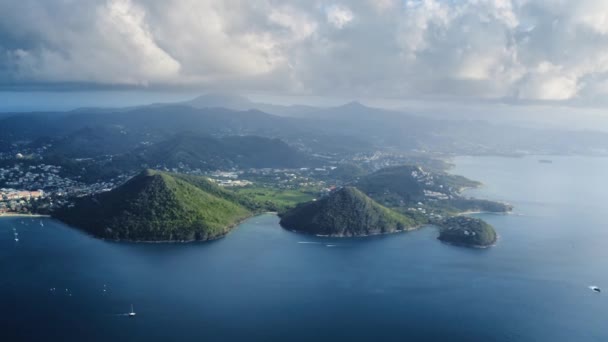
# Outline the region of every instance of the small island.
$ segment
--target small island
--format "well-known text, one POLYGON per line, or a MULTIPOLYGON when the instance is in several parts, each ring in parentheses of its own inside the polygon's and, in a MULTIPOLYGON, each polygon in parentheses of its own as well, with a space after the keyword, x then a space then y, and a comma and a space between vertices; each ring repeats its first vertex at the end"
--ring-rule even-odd
POLYGON ((436 224, 440 227, 440 234, 438 239, 444 242, 456 245, 471 247, 476 247, 483 248, 491 246, 495 244, 497 240, 497 235, 492 226, 482 220, 470 217, 462 216, 455 216, 444 220, 436 224))
POLYGON ((418 226, 416 222, 377 203, 355 187, 344 187, 319 200, 302 204, 282 214, 280 224, 287 229, 294 231, 324 236, 343 237, 365 236, 389 233, 413 229, 418 226))

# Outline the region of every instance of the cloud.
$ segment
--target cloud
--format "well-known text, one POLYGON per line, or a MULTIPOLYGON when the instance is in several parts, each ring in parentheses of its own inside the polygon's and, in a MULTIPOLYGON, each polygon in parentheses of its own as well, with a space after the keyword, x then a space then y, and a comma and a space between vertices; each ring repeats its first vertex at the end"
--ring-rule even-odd
POLYGON ((358 97, 392 97, 401 98, 434 97, 558 101, 592 101, 606 96, 608 91, 608 5, 604 0, 354 0, 346 2, 330 2, 318 0, 119 0, 0 1, 0 81, 3 87, 18 87, 25 84, 86 84, 108 86, 211 88, 291 94, 358 97))
POLYGON ((344 6, 336 5, 332 5, 327 10, 327 20, 330 24, 339 29, 342 29, 354 19, 354 15, 350 9, 344 6))

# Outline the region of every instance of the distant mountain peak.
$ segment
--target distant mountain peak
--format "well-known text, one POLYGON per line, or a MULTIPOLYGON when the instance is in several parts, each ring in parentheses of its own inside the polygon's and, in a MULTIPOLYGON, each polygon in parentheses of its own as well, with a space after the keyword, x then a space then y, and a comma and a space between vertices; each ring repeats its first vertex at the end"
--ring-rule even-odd
POLYGON ((246 97, 234 94, 226 93, 208 93, 199 96, 185 103, 196 108, 204 108, 219 107, 236 110, 247 110, 255 107, 255 105, 246 97))
POLYGON ((369 108, 366 106, 358 101, 351 101, 341 106, 343 108, 355 109, 360 108, 369 108))

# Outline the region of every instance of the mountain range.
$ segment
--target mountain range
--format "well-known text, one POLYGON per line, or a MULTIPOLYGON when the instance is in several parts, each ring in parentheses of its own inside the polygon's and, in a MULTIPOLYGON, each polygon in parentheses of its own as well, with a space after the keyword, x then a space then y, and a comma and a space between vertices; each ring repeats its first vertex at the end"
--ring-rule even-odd
POLYGON ((0 118, 0 151, 13 152, 43 144, 52 145, 48 152, 73 157, 84 158, 107 154, 112 155, 130 152, 144 145, 166 141, 183 132, 220 137, 243 135, 279 139, 300 150, 312 154, 346 155, 380 150, 413 153, 496 155, 533 153, 540 154, 608 154, 608 134, 597 131, 570 131, 550 129, 537 129, 490 123, 482 121, 450 120, 437 120, 405 113, 369 107, 357 102, 326 108, 306 106, 282 106, 257 103, 238 96, 209 94, 184 103, 154 105, 117 109, 83 109, 67 112, 6 114, 0 118))

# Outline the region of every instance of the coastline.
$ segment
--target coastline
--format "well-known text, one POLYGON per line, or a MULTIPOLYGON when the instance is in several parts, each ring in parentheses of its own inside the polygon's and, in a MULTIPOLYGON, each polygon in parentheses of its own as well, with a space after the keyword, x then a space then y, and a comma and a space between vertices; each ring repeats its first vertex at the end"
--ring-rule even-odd
POLYGON ((398 230, 391 232, 383 233, 379 233, 359 235, 328 235, 309 233, 309 232, 290 229, 283 226, 279 224, 283 229, 293 233, 311 236, 326 238, 337 238, 341 239, 354 238, 363 238, 377 236, 391 235, 395 234, 406 233, 424 228, 424 227, 433 226, 432 224, 424 224, 412 227, 410 229, 398 230))
MULTIPOLYGON (((204 240, 198 240, 194 239, 190 240, 142 240, 120 239, 114 239, 106 238, 91 233, 91 232, 58 219, 61 222, 69 227, 77 230, 96 239, 108 242, 121 243, 146 244, 184 244, 203 243, 216 241, 225 237, 240 225, 246 221, 253 218, 264 215, 277 215, 277 212, 262 212, 250 215, 227 227, 226 233, 204 240)), ((51 215, 46 217, 52 217, 51 215)))
POLYGON ((484 214, 503 215, 508 215, 512 214, 512 211, 505 211, 501 212, 495 211, 464 211, 462 212, 457 213, 459 214, 455 214, 455 216, 460 216, 478 214, 484 214))
POLYGON ((20 217, 29 218, 27 217, 34 218, 48 218, 52 217, 50 215, 36 214, 32 214, 12 213, 2 213, 4 214, 0 214, 0 218, 20 217))

